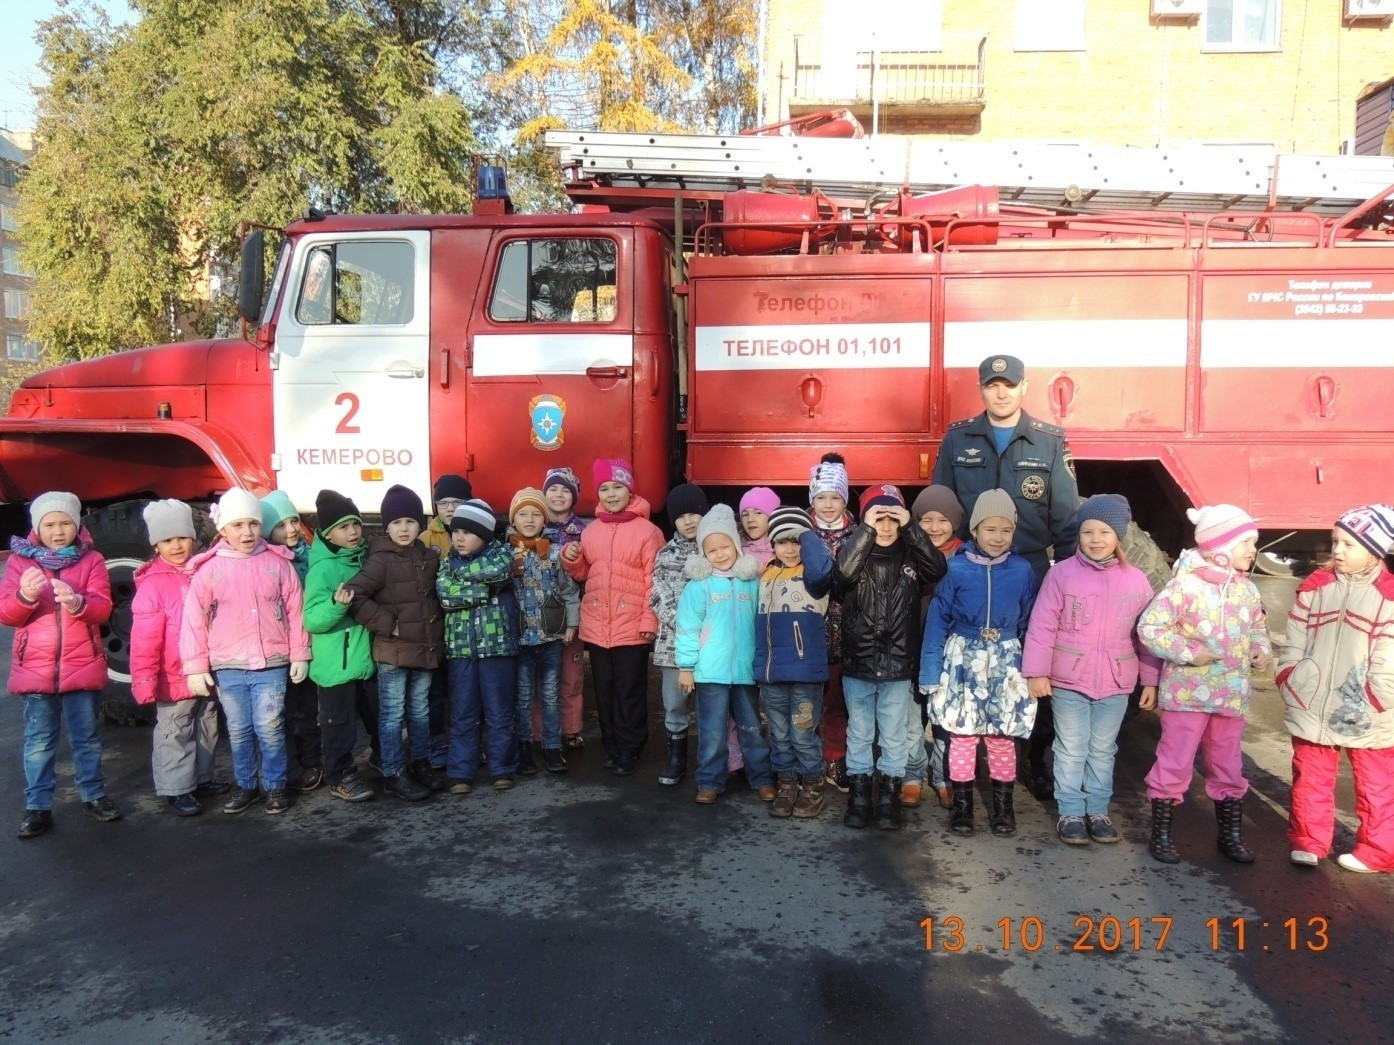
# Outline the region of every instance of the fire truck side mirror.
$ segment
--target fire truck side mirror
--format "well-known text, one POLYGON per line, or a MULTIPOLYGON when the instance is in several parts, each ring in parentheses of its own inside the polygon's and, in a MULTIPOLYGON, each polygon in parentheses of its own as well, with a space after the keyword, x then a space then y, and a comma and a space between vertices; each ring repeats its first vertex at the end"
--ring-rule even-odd
POLYGON ((261 316, 265 276, 264 249, 264 231, 255 228, 244 238, 241 247, 240 270, 237 297, 237 310, 240 317, 253 325, 259 324, 261 316))

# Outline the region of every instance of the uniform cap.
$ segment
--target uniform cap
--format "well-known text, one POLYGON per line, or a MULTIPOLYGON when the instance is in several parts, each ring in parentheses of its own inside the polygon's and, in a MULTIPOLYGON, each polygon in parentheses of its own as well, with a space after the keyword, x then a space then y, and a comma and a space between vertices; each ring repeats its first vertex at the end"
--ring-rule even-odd
POLYGON ((1025 378, 1025 364, 1017 357, 1006 355, 994 355, 986 358, 978 365, 980 386, 984 386, 994 380, 1004 380, 1014 387, 1020 384, 1025 378))

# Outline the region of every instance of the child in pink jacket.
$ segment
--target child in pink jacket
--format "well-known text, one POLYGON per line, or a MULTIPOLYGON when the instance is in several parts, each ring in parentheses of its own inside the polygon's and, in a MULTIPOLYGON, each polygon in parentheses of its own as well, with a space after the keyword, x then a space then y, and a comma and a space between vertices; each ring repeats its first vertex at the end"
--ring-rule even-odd
POLYGON ((52 806, 56 783, 55 764, 60 725, 66 720, 77 788, 86 813, 101 821, 116 821, 123 815, 106 795, 101 766, 102 749, 97 720, 97 696, 107 683, 107 667, 99 627, 110 618, 112 605, 105 561, 92 547, 92 538, 80 525, 80 499, 68 492, 48 492, 37 497, 30 506, 32 529, 27 539, 13 538, 0 589, 0 622, 15 629, 8 692, 24 700, 24 766, 26 781, 26 807, 18 834, 21 839, 37 837, 53 827, 52 806))
POLYGON ((243 812, 258 799, 258 745, 266 811, 274 815, 287 810, 284 702, 288 679, 299 683, 307 677, 311 652, 302 620, 303 595, 289 549, 267 543, 262 537, 262 509, 256 496, 238 487, 225 493, 212 512, 220 539, 192 562, 193 576, 186 602, 179 644, 183 671, 192 694, 207 698, 215 685, 227 719, 236 784, 222 811, 231 815, 243 812))
POLYGON ((565 545, 561 561, 570 576, 586 585, 582 602, 580 636, 589 651, 603 743, 607 753, 603 764, 622 777, 634 774, 647 737, 647 675, 649 650, 658 630, 658 622, 649 600, 654 563, 664 543, 661 531, 649 520, 650 505, 634 492, 633 469, 623 459, 600 459, 593 464, 599 505, 596 521, 583 530, 580 540, 565 545))
POLYGON ((203 810, 197 797, 225 793, 230 785, 213 781, 214 755, 219 733, 216 701, 192 694, 183 673, 178 644, 198 539, 190 505, 170 499, 147 503, 143 515, 155 557, 136 570, 130 645, 131 688, 137 704, 155 704, 156 717, 151 760, 156 794, 164 797, 177 816, 195 816, 203 810))
POLYGON ((1116 843, 1120 837, 1109 816, 1117 741, 1131 693, 1140 679, 1143 684, 1140 706, 1145 710, 1155 706, 1160 661, 1142 646, 1136 634, 1136 622, 1154 594, 1145 574, 1127 562, 1119 542, 1131 518, 1129 503, 1120 495, 1099 494, 1086 499, 1077 512, 1079 539, 1075 555, 1053 565, 1043 582, 1032 612, 1024 646, 1022 669, 1033 699, 1051 698, 1054 708, 1054 791, 1059 811, 1057 834, 1065 844, 1116 843))

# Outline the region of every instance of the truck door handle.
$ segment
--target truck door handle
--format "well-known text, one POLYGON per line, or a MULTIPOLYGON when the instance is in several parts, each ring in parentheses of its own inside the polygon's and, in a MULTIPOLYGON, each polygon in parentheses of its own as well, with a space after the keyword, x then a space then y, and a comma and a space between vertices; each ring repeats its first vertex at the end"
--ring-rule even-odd
POLYGON ((602 367, 587 367, 586 376, 593 379, 622 379, 628 376, 628 368, 617 366, 606 366, 602 367))
POLYGON ((420 378, 425 376, 425 369, 420 367, 395 367, 386 370, 387 377, 403 379, 420 378))
POLYGON ((1067 375, 1062 374, 1056 377, 1051 383, 1050 388, 1052 410, 1061 421, 1067 417, 1075 396, 1076 389, 1075 382, 1067 375))
POLYGON ((1335 380, 1329 375, 1323 374, 1315 377, 1314 386, 1318 403, 1318 415, 1322 418, 1327 418, 1333 415, 1334 401, 1337 387, 1335 380))

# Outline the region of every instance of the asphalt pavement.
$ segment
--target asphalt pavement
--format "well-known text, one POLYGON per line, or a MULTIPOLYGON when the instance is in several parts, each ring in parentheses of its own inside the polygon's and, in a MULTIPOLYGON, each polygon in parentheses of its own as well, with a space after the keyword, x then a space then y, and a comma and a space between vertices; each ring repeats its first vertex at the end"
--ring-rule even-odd
MULTIPOLYGON (((19 702, 0 699, 0 895, 0 1039, 77 1042, 791 1042, 943 1039, 958 1042, 1288 1042, 1393 1040, 1394 880, 1349 874, 1328 861, 1314 871, 1289 866, 1284 834, 1291 767, 1278 698, 1265 679, 1246 736, 1246 834, 1259 862, 1237 867, 1215 852, 1213 814, 1199 782, 1176 819, 1183 864, 1168 868, 1149 859, 1143 780, 1158 733, 1156 716, 1142 714, 1122 732, 1114 806, 1123 844, 1067 849, 1054 838, 1054 807, 1018 791, 1018 835, 953 837, 936 803, 908 811, 900 833, 843 828, 839 798, 817 821, 775 821, 751 791, 737 786, 712 808, 693 804, 694 785, 659 787, 661 712, 653 686, 652 738, 637 776, 621 780, 605 771, 592 718, 586 748, 565 776, 525 779, 510 793, 483 791, 410 805, 385 797, 354 807, 315 791, 284 815, 175 817, 151 791, 149 728, 108 728, 104 764, 110 793, 128 815, 103 825, 81 816, 64 747, 54 833, 30 842, 14 839, 23 806, 19 702)), ((1350 847, 1353 803, 1345 771, 1337 851, 1350 847)))

